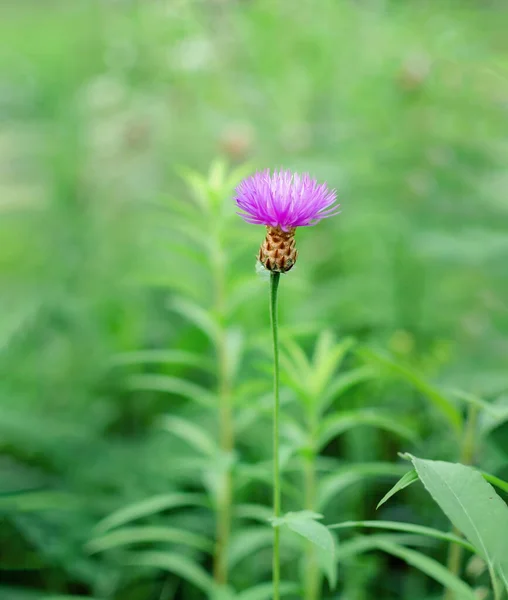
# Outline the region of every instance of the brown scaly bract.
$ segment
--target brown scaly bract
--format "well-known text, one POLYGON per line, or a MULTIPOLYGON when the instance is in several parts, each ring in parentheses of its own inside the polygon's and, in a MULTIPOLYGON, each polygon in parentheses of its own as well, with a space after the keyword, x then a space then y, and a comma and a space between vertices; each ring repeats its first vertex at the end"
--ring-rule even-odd
POLYGON ((286 273, 293 267, 296 261, 298 253, 295 246, 295 228, 290 228, 287 232, 279 228, 267 226, 267 234, 265 239, 260 248, 258 258, 265 268, 271 272, 286 273))

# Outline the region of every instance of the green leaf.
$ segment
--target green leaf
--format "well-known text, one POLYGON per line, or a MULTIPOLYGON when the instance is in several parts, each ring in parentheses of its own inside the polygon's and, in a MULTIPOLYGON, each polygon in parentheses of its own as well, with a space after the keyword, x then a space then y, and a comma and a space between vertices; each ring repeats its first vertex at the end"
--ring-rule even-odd
POLYGON ((187 298, 172 298, 167 307, 186 318, 206 335, 215 346, 221 337, 220 326, 210 312, 187 298))
POLYGON ((219 453, 219 448, 211 436, 204 430, 191 421, 175 416, 166 415, 160 418, 159 422, 163 429, 184 440, 199 452, 207 456, 212 457, 219 453))
POLYGON ((446 588, 456 593, 461 600, 478 600, 474 591, 460 579, 454 575, 445 567, 437 561, 419 552, 385 540, 377 540, 377 547, 382 550, 405 561, 408 564, 415 567, 436 581, 440 583, 446 588))
POLYGON ((198 507, 207 506, 206 497, 198 494, 182 493, 167 494, 155 496, 120 509, 116 511, 98 523, 94 529, 95 534, 103 533, 111 529, 140 518, 146 517, 169 509, 193 506, 198 507))
POLYGON ((376 510, 388 500, 398 492, 407 487, 413 483, 418 480, 418 474, 414 468, 403 475, 401 479, 391 488, 379 502, 376 507, 376 510))
POLYGON ((264 527, 254 527, 242 530, 234 535, 231 540, 228 550, 228 563, 231 570, 237 567, 238 563, 248 557, 250 557, 256 552, 263 548, 268 548, 272 546, 273 542, 273 530, 265 525, 264 527))
MULTIPOLYGON (((273 593, 273 583, 263 583, 265 584, 260 584, 242 592, 237 595, 236 600, 271 600, 273 593)), ((284 596, 288 594, 297 595, 301 588, 297 584, 289 582, 280 582, 279 589, 281 595, 284 596)))
POLYGON ((205 407, 210 407, 215 405, 215 395, 201 386, 186 380, 172 376, 153 374, 140 374, 129 377, 127 381, 127 385, 128 389, 136 391, 147 391, 168 393, 184 397, 197 403, 205 407))
POLYGON ((266 506, 254 504, 240 504, 235 506, 235 514, 237 518, 244 519, 248 519, 260 522, 265 523, 269 522, 272 517, 272 510, 266 506))
POLYGON ((324 418, 319 428, 317 450, 320 450, 334 438, 343 433, 356 427, 363 426, 373 426, 395 434, 407 440, 414 442, 417 437, 416 433, 412 430, 400 424, 394 416, 385 415, 369 410, 359 410, 335 414, 324 418))
POLYGON ((374 378, 375 372, 369 367, 360 367, 339 375, 327 386, 318 402, 321 413, 324 413, 335 400, 350 389, 355 386, 370 380, 374 378))
POLYGON ((205 371, 215 373, 215 365, 203 355, 186 351, 174 350, 143 350, 123 353, 115 356, 112 361, 112 366, 122 366, 142 364, 156 364, 179 365, 205 370, 205 371))
POLYGON ((508 493, 508 482, 505 481, 497 477, 483 471, 481 471, 481 473, 485 480, 507 493, 508 493))
POLYGON ((319 337, 316 344, 313 357, 311 373, 311 377, 308 384, 309 386, 310 395, 315 398, 319 398, 323 394, 325 389, 329 386, 330 380, 339 367, 348 352, 355 342, 352 338, 347 338, 339 344, 336 343, 333 334, 328 331, 323 331, 319 337))
POLYGON ((193 561, 179 554, 153 551, 151 552, 145 552, 133 555, 126 560, 125 564, 129 566, 149 567, 150 568, 161 569, 175 574, 194 585, 199 589, 208 594, 213 594, 215 587, 214 579, 199 565, 193 561))
POLYGON ((339 468, 331 475, 323 477, 318 487, 317 504, 318 510, 322 510, 334 497, 348 487, 367 478, 378 477, 398 477, 408 468, 404 465, 400 465, 389 463, 360 463, 339 468))
POLYGON ((455 405, 434 386, 429 383, 410 367, 401 364, 382 354, 371 351, 364 348, 359 352, 363 357, 371 362, 376 363, 400 376, 410 383, 433 403, 459 435, 462 430, 462 417, 460 412, 455 405))
POLYGON ((330 529, 361 528, 367 528, 384 529, 396 531, 401 531, 421 535, 446 541, 457 544, 474 553, 476 549, 462 538, 452 534, 442 532, 436 529, 409 523, 390 521, 347 521, 345 522, 329 526, 330 529))
POLYGON ((318 521, 323 516, 311 511, 302 511, 300 512, 290 512, 279 518, 273 520, 272 523, 274 527, 285 525, 292 531, 296 533, 324 551, 324 569, 330 585, 333 588, 336 584, 335 553, 335 541, 333 536, 327 527, 318 521))
POLYGON ((426 460, 411 457, 418 474, 426 489, 458 530, 462 532, 489 566, 490 570, 497 571, 508 589, 508 554, 507 550, 508 530, 508 507, 496 493, 494 489, 483 477, 481 473, 471 467, 447 462, 426 460))
POLYGON ((213 543, 205 537, 186 530, 168 527, 146 526, 136 526, 111 531, 102 536, 93 539, 88 542, 85 547, 87 551, 91 554, 111 549, 116 547, 142 543, 165 542, 186 545, 207 552, 213 551, 213 543))

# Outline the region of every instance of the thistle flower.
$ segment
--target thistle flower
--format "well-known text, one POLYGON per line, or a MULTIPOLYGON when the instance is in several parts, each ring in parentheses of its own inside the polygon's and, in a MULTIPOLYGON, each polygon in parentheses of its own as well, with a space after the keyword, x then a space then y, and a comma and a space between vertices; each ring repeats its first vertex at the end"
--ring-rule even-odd
POLYGON ((237 213, 249 223, 266 225, 267 235, 260 249, 258 258, 265 268, 272 272, 284 273, 290 270, 296 262, 297 254, 294 235, 297 227, 314 225, 322 219, 339 213, 339 205, 335 204, 336 198, 336 190, 329 190, 326 183, 319 184, 307 174, 300 175, 287 170, 274 171, 272 176, 268 170, 256 173, 241 182, 236 189, 235 202, 243 212, 237 213))

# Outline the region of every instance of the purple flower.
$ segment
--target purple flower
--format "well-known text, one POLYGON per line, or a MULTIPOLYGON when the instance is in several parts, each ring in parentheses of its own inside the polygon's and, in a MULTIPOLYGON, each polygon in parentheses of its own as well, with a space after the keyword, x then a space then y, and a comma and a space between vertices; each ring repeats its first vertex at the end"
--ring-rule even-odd
POLYGON ((300 175, 287 170, 274 171, 273 176, 268 168, 262 172, 258 172, 242 181, 236 189, 235 201, 237 205, 244 212, 238 213, 245 221, 255 224, 260 224, 279 229, 286 232, 297 227, 313 225, 322 219, 335 215, 339 212, 339 205, 335 204, 336 200, 336 191, 328 189, 326 183, 319 184, 307 174, 300 175))

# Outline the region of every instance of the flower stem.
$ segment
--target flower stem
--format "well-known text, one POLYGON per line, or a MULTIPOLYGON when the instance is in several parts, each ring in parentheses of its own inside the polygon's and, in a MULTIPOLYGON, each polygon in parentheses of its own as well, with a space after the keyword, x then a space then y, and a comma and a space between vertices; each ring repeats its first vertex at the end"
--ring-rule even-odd
MULTIPOLYGON (((274 378, 274 399, 273 422, 273 506, 274 518, 279 518, 281 511, 281 496, 279 462, 279 425, 280 407, 279 384, 279 359, 278 336, 277 295, 280 277, 280 273, 272 272, 270 278, 270 314, 273 342, 274 378)), ((273 559, 273 600, 280 600, 280 528, 275 525, 274 530, 273 559)))

